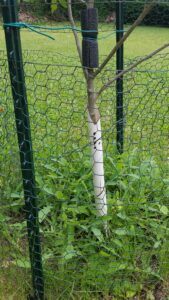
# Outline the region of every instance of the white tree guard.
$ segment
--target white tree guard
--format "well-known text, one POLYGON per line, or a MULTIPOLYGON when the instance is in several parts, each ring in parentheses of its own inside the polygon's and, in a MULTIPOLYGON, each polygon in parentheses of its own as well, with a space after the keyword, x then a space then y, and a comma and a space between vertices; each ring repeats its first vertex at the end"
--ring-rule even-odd
POLYGON ((102 216, 107 215, 107 208, 106 191, 105 184, 104 171, 103 150, 102 133, 101 128, 101 124, 100 119, 95 125, 93 122, 91 118, 89 112, 88 114, 89 132, 90 138, 92 159, 93 179, 94 188, 96 207, 99 216, 102 216))

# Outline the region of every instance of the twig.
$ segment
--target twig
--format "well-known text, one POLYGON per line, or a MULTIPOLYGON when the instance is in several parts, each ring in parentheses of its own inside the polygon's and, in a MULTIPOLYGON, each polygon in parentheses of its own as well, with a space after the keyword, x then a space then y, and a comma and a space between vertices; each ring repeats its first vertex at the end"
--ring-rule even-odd
POLYGON ((159 48, 149 54, 143 58, 139 60, 133 64, 128 68, 122 71, 115 77, 111 80, 110 80, 105 84, 103 86, 99 91, 97 94, 97 100, 98 98, 102 93, 104 91, 114 82, 136 67, 140 64, 146 61, 151 58, 155 55, 163 50, 168 47, 169 47, 169 43, 168 43, 166 44, 165 44, 159 48))
MULTIPOLYGON (((72 29, 74 36, 75 40, 78 53, 79 57, 82 67, 83 67, 82 58, 82 52, 80 42, 78 35, 78 33, 74 30, 72 29)), ((72 2, 71 0, 67 0, 68 8, 68 15, 70 23, 72 27, 72 28, 76 28, 76 27, 73 16, 72 9, 72 2)), ((86 79, 86 81, 88 77, 88 73, 86 69, 83 69, 83 72, 86 79)))
MULTIPOLYGON (((71 0, 67 0, 68 6, 68 12, 69 20, 71 24, 72 28, 76 28, 72 12, 72 2, 71 0)), ((80 43, 80 39, 79 41, 78 35, 76 31, 72 29, 73 31, 74 37, 75 39, 78 52, 81 63, 82 63, 82 53, 80 43)))
POLYGON ((148 13, 149 13, 155 4, 155 1, 154 1, 149 4, 145 5, 143 10, 142 12, 137 19, 132 25, 129 29, 111 51, 109 54, 98 69, 96 70, 94 74, 93 73, 94 78, 101 72, 106 65, 111 59, 115 54, 117 51, 127 39, 137 26, 140 25, 140 24, 148 13))

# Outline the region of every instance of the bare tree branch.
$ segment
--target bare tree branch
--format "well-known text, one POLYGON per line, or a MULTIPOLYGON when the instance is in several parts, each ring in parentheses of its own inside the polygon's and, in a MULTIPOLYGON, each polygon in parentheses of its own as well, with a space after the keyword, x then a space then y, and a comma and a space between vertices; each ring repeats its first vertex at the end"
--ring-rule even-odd
POLYGON ((155 1, 154 0, 149 4, 145 5, 144 8, 142 12, 137 19, 132 25, 129 29, 124 35, 122 38, 115 46, 111 51, 109 54, 98 69, 96 70, 94 74, 93 73, 94 78, 101 72, 106 65, 111 59, 115 54, 117 51, 127 39, 137 26, 140 25, 140 24, 148 13, 149 13, 154 6, 155 5, 155 1))
POLYGON ((75 30, 73 30, 73 28, 77 28, 76 27, 73 16, 72 9, 72 0, 67 0, 68 9, 68 13, 69 21, 72 27, 73 32, 76 44, 77 49, 79 56, 81 64, 82 64, 82 52, 80 44, 80 42, 77 31, 75 30))
MULTIPOLYGON (((78 53, 82 67, 83 67, 82 58, 82 51, 81 47, 80 42, 77 31, 75 30, 73 30, 73 28, 75 29, 76 27, 73 16, 72 9, 72 2, 71 0, 67 0, 68 8, 68 14, 69 20, 71 25, 75 40, 78 53)), ((88 75, 88 73, 86 69, 83 69, 83 72, 86 79, 87 79, 88 75)))
POLYGON ((98 99, 99 96, 114 82, 118 79, 125 75, 125 74, 129 72, 139 65, 140 64, 146 61, 151 58, 155 55, 163 50, 168 47, 169 47, 169 43, 165 44, 159 48, 152 52, 146 56, 142 58, 136 62, 126 69, 122 71, 115 77, 111 80, 109 81, 105 84, 103 86, 99 91, 96 98, 98 99))
MULTIPOLYGON (((70 23, 72 27, 72 28, 76 28, 72 12, 72 2, 71 0, 67 0, 68 8, 68 15, 70 23)), ((82 63, 82 53, 81 49, 80 42, 78 35, 76 31, 72 29, 73 31, 74 37, 75 39, 78 52, 81 63, 82 63)))

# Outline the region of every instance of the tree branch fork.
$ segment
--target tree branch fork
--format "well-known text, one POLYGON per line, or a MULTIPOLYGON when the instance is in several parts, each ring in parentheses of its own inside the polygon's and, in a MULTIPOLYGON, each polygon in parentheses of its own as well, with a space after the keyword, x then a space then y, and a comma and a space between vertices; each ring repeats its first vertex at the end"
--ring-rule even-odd
MULTIPOLYGON (((132 33, 141 23, 144 19, 149 13, 155 5, 155 0, 152 0, 150 4, 145 4, 144 8, 140 15, 123 36, 119 42, 117 43, 107 56, 98 69, 95 70, 91 69, 84 68, 82 62, 82 51, 81 47, 80 40, 76 31, 73 32, 80 61, 83 68, 83 72, 87 83, 88 99, 88 107, 90 114, 91 112, 91 117, 95 115, 96 116, 92 118, 95 123, 100 117, 96 104, 96 103, 101 94, 108 88, 118 79, 123 77, 124 75, 133 70, 139 65, 144 62, 148 60, 158 53, 169 47, 169 43, 165 43, 164 45, 153 51, 136 62, 132 64, 126 69, 122 71, 117 75, 102 86, 99 91, 95 92, 95 86, 94 82, 98 75, 99 75, 109 62, 115 55, 118 50, 126 41, 132 33)), ((72 12, 72 0, 67 0, 69 20, 72 26, 75 27, 75 23, 72 12)), ((88 8, 94 7, 94 0, 89 0, 87 1, 79 1, 82 3, 86 4, 88 8)))

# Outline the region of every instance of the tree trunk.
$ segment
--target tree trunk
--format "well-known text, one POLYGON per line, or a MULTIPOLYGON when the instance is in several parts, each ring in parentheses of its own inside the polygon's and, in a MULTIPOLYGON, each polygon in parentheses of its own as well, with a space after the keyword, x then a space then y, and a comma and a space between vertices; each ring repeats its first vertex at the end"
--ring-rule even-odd
POLYGON ((87 82, 88 96, 88 117, 89 129, 89 133, 91 148, 91 155, 93 175, 93 181, 95 197, 96 209, 98 213, 99 216, 102 216, 107 215, 107 207, 106 192, 104 174, 103 148, 102 141, 102 134, 100 116, 99 110, 96 105, 96 95, 94 89, 94 80, 91 75, 92 75, 92 71, 90 69, 89 74, 89 78, 87 82))

